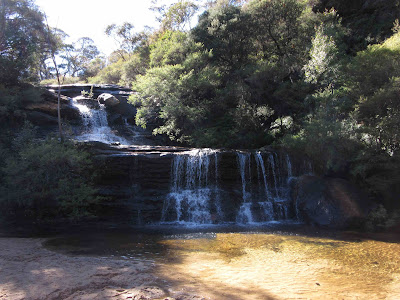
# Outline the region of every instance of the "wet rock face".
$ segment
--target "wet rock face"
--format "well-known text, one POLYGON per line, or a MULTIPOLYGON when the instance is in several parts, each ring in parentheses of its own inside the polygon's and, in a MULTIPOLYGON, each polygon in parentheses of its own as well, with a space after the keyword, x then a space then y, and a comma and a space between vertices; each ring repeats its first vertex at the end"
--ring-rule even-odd
MULTIPOLYGON (((144 224, 164 222, 193 222, 197 224, 236 222, 244 200, 243 187, 243 180, 238 162, 238 153, 234 151, 212 151, 207 154, 193 155, 199 150, 180 147, 156 146, 126 146, 114 147, 100 143, 91 143, 89 149, 93 155, 99 176, 97 184, 100 194, 110 199, 104 206, 104 217, 111 218, 117 222, 125 222, 131 224, 144 224), (182 200, 180 207, 176 202, 182 200)), ((279 195, 275 195, 275 189, 267 197, 261 173, 254 160, 254 154, 249 154, 252 158, 251 165, 246 165, 246 173, 245 194, 251 194, 248 199, 249 203, 246 207, 253 216, 252 221, 257 222, 272 220, 290 219, 294 217, 293 206, 289 198, 282 199, 279 195), (266 204, 271 204, 272 214, 270 219, 265 220, 265 214, 266 204), (286 213, 282 215, 280 206, 285 206, 286 213)), ((269 186, 280 187, 276 180, 280 178, 278 172, 272 176, 272 169, 267 169, 269 176, 269 186)), ((270 154, 266 153, 265 165, 270 167, 267 158, 270 154)), ((286 174, 286 170, 281 170, 286 174)))
MULTIPOLYGON (((28 118, 29 116, 29 112, 39 112, 50 117, 54 117, 57 118, 58 112, 58 105, 57 103, 49 102, 41 102, 43 103, 38 103, 29 105, 25 108, 28 112, 28 118)), ((60 106, 61 114, 64 119, 71 120, 80 120, 80 115, 79 110, 73 107, 66 103, 62 103, 60 106)), ((40 120, 38 120, 38 124, 40 124, 40 120)))
MULTIPOLYGON (((32 103, 27 105, 23 110, 27 120, 31 121, 34 125, 45 126, 50 126, 58 124, 58 95, 53 92, 44 90, 41 96, 43 100, 42 102, 32 103)), ((73 124, 79 123, 81 118, 80 115, 79 110, 74 107, 70 106, 70 101, 68 97, 61 95, 60 98, 60 109, 62 120, 67 120, 73 124)))
POLYGON ((368 207, 366 199, 358 189, 348 181, 337 178, 322 178, 311 175, 304 175, 297 179, 294 190, 293 196, 301 219, 307 223, 334 228, 343 228, 356 223, 365 218, 368 212, 368 207))
MULTIPOLYGON (((162 217, 164 202, 171 190, 171 182, 173 161, 177 154, 191 149, 180 147, 156 146, 147 146, 113 147, 102 143, 94 142, 86 145, 86 149, 92 153, 99 176, 96 186, 99 190, 99 194, 109 199, 104 206, 103 213, 104 218, 118 223, 137 224, 153 224, 161 221, 162 217)), ((221 174, 229 174, 220 187, 224 192, 224 196, 232 203, 225 211, 231 210, 241 202, 240 185, 236 182, 239 178, 236 168, 235 156, 227 152, 221 156, 221 174), (234 164, 228 163, 233 158, 234 164)), ((236 217, 231 213, 232 221, 236 217)))
POLYGON ((286 154, 265 152, 263 156, 266 176, 264 182, 260 163, 256 164, 255 157, 262 153, 246 152, 247 162, 244 166, 240 164, 240 154, 245 152, 229 151, 220 151, 201 156, 188 156, 188 152, 200 151, 181 147, 155 146, 121 146, 115 147, 100 143, 91 143, 85 147, 92 152, 99 177, 97 183, 100 195, 110 199, 104 204, 103 217, 118 223, 137 224, 153 224, 161 222, 193 222, 197 224, 224 223, 228 222, 239 223, 292 220, 329 228, 343 228, 355 224, 366 217, 368 210, 368 204, 360 191, 348 181, 337 178, 322 178, 312 175, 300 175, 308 172, 304 167, 304 160, 292 159, 290 164, 284 161, 289 158, 286 154), (245 183, 242 176, 246 177, 245 183))

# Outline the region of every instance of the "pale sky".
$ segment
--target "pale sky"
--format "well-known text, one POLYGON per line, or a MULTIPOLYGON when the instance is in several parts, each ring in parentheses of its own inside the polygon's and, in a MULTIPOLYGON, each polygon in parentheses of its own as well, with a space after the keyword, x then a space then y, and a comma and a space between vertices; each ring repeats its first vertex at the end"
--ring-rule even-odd
MULTIPOLYGON (((93 40, 100 51, 108 56, 112 51, 117 49, 117 46, 112 38, 108 38, 104 33, 106 26, 115 23, 119 25, 124 22, 128 22, 132 23, 137 31, 141 31, 146 25, 152 27, 157 27, 154 12, 150 11, 151 0, 114 0, 110 1, 94 0, 36 0, 35 2, 47 16, 50 27, 56 27, 67 33, 70 37, 69 42, 75 41, 81 37, 89 37, 93 40)), ((174 1, 168 0, 163 0, 162 3, 169 4, 174 1)))

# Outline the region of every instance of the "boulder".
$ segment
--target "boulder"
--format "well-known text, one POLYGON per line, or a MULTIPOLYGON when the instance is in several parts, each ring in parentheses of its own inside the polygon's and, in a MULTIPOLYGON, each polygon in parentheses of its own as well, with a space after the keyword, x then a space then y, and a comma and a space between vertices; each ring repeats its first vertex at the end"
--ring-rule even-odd
POLYGON ((105 104, 106 107, 112 107, 117 106, 120 102, 116 97, 108 93, 104 93, 100 95, 99 95, 97 99, 99 103, 104 104, 105 104))
POLYGON ((332 228, 344 228, 358 223, 366 217, 368 212, 368 204, 365 198, 359 190, 349 182, 343 179, 337 178, 323 178, 311 175, 302 175, 297 181, 294 190, 294 201, 299 217, 305 222, 310 224, 332 228))

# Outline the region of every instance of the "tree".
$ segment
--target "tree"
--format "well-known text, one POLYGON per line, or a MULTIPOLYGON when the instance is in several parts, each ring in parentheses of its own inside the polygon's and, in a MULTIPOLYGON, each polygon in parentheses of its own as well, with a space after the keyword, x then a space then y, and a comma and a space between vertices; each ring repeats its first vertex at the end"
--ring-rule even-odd
POLYGON ((343 84, 340 79, 340 75, 343 74, 343 68, 345 57, 346 57, 345 52, 346 47, 343 41, 345 34, 345 30, 341 24, 341 20, 333 8, 331 11, 322 13, 321 22, 315 29, 315 34, 312 40, 312 46, 309 53, 310 58, 307 64, 303 68, 305 75, 305 81, 314 84, 316 84, 317 88, 325 88, 329 86, 332 88, 343 84))
POLYGON ((306 81, 312 83, 321 83, 326 86, 333 83, 338 73, 338 49, 335 42, 333 38, 324 34, 323 26, 321 24, 317 29, 314 37, 312 41, 312 47, 310 51, 310 59, 308 63, 304 66, 305 76, 306 81))
MULTIPOLYGON (((47 29, 46 36, 47 46, 42 54, 39 58, 39 71, 38 69, 40 80, 42 80, 54 78, 56 72, 52 58, 53 54, 57 55, 64 49, 65 45, 64 40, 69 36, 63 30, 56 28, 49 28, 48 24, 46 24, 47 29)), ((62 68, 65 66, 63 64, 59 64, 60 68, 62 68)))
POLYGON ((182 32, 176 31, 166 31, 151 45, 150 60, 150 66, 152 67, 161 66, 169 64, 171 65, 178 64, 182 63, 185 59, 187 54, 191 52, 190 46, 193 46, 189 39, 188 34, 182 32))
POLYGON ((43 16, 32 0, 0 0, 0 82, 6 85, 14 85, 22 81, 36 81, 38 78, 37 68, 39 61, 38 57, 40 57, 46 44, 46 27, 43 21, 43 16))
POLYGON ((163 16, 162 25, 161 25, 163 30, 174 30, 183 31, 191 29, 190 26, 193 17, 199 8, 193 1, 183 1, 181 0, 176 3, 171 5, 163 16))
POLYGON ((356 115, 358 122, 362 125, 361 129, 364 133, 364 142, 370 145, 386 152, 392 155, 400 150, 400 137, 398 133, 400 129, 400 110, 399 99, 400 77, 400 31, 381 44, 372 45, 365 50, 358 53, 351 63, 349 69, 350 76, 347 84, 351 90, 351 96, 353 100, 357 105, 356 115))
POLYGON ((203 44, 205 48, 213 53, 213 60, 221 67, 225 69, 227 73, 242 66, 248 62, 248 56, 252 49, 252 45, 249 38, 248 24, 250 20, 248 14, 242 14, 240 8, 232 5, 217 5, 205 12, 200 16, 198 25, 192 30, 191 34, 195 42, 203 44))
MULTIPOLYGON (((251 30, 253 33, 251 36, 261 58, 272 61, 294 58, 297 54, 302 52, 304 48, 300 46, 305 43, 300 43, 301 39, 306 38, 302 31, 302 26, 300 18, 304 9, 303 5, 299 1, 293 0, 262 0, 260 1, 252 1, 244 7, 244 11, 251 16, 250 18, 251 30)), ((296 62, 291 59, 289 65, 296 62)))
POLYGON ((138 33, 134 31, 134 25, 128 22, 126 22, 119 26, 115 24, 108 25, 104 33, 108 36, 113 37, 117 44, 118 44, 119 50, 117 53, 122 59, 126 59, 125 53, 129 54, 133 53, 136 48, 143 44, 145 44, 148 38, 148 35, 146 31, 143 31, 138 33))
POLYGON ((88 37, 81 37, 76 42, 71 45, 64 45, 64 52, 60 54, 60 57, 64 59, 66 63, 65 68, 67 73, 71 76, 78 76, 83 75, 85 71, 88 67, 91 61, 99 55, 99 51, 95 45, 93 40, 88 37))
POLYGON ((100 71, 104 69, 106 65, 105 60, 105 58, 99 56, 95 58, 87 63, 86 67, 84 68, 83 73, 81 77, 86 80, 87 79, 90 77, 96 76, 100 71))

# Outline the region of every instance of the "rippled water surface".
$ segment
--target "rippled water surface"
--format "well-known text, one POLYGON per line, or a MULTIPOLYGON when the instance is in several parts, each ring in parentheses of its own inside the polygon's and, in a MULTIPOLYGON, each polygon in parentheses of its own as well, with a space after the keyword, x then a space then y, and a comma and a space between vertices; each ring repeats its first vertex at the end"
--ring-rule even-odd
POLYGON ((154 271, 170 289, 178 290, 182 289, 214 299, 400 299, 400 243, 393 240, 382 241, 353 233, 318 232, 301 228, 246 228, 210 227, 201 229, 163 228, 141 229, 122 231, 115 230, 90 233, 73 234, 52 239, 46 242, 46 247, 72 255, 98 255, 104 257, 132 260, 148 260, 154 263, 154 271))

